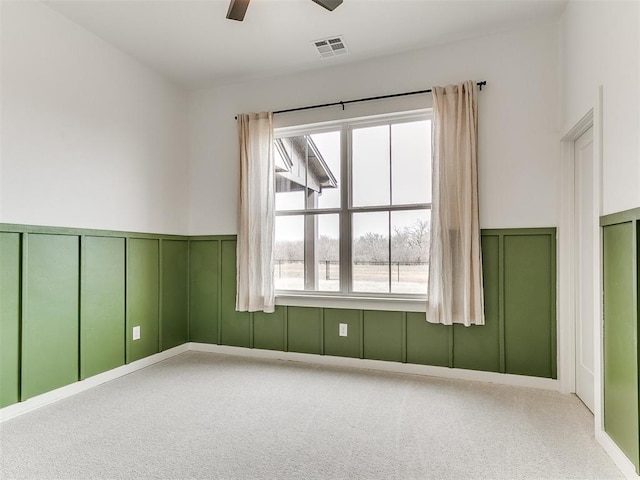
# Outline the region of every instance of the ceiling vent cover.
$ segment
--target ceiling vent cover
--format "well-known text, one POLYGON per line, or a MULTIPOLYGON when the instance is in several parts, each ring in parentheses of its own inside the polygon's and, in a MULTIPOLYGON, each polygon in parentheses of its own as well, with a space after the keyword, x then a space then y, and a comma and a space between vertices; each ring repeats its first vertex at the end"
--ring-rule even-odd
POLYGON ((317 40, 312 42, 314 46, 317 50, 321 58, 327 58, 342 55, 349 53, 345 43, 342 36, 333 37, 317 40))

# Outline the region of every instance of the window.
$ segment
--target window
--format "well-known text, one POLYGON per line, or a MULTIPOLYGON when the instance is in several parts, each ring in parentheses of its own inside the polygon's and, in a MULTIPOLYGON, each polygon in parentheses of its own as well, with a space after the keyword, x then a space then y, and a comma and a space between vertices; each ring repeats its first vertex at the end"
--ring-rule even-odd
POLYGON ((277 129, 275 133, 276 195, 275 252, 275 282, 277 293, 307 292, 355 296, 397 297, 417 297, 426 295, 431 203, 431 119, 428 113, 346 121, 315 127, 277 129))

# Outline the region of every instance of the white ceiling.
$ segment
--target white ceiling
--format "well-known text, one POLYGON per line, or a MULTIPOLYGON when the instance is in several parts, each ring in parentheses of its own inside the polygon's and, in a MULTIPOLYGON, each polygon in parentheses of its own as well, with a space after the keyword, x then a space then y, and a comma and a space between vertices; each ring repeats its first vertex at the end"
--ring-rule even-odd
POLYGON ((243 23, 225 19, 229 0, 47 0, 47 5, 175 82, 188 88, 241 81, 246 79, 324 67, 372 58, 481 35, 508 28, 520 23, 530 22, 560 15, 567 0, 347 0, 331 13, 310 0, 252 0, 243 23), (349 55, 321 60, 311 41, 335 35, 343 35, 350 51, 349 55))

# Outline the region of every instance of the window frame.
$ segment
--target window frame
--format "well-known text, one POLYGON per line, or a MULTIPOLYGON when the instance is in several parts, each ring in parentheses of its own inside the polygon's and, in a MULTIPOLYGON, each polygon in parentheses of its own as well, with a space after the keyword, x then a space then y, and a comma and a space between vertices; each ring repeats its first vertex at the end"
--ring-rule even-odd
MULTIPOLYGON (((384 292, 358 292, 353 289, 352 227, 354 213, 387 212, 390 216, 393 211, 426 210, 431 211, 431 202, 423 203, 392 205, 393 182, 392 157, 389 158, 390 173, 389 178, 389 204, 372 206, 353 206, 353 129, 407 123, 418 121, 433 121, 432 108, 354 118, 349 118, 315 124, 282 127, 274 129, 274 143, 284 137, 340 131, 340 207, 332 208, 308 208, 292 210, 277 210, 275 216, 304 216, 328 214, 338 214, 339 222, 339 265, 340 271, 338 291, 315 290, 276 290, 276 303, 284 305, 354 307, 354 301, 361 307, 364 303, 371 308, 411 311, 424 311, 426 294, 419 294, 384 292)), ((392 269, 391 252, 391 224, 389 218, 389 269, 392 269)), ((305 234, 305 249, 304 260, 306 271, 308 239, 305 234)))

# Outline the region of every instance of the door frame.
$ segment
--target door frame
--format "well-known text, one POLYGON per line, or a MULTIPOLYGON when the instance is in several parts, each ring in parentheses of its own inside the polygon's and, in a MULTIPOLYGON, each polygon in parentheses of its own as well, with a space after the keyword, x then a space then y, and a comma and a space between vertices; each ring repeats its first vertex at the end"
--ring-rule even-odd
MULTIPOLYGON (((593 105, 579 120, 563 130, 561 141, 560 186, 560 213, 558 233, 558 292, 558 337, 559 341, 558 364, 558 376, 561 392, 567 394, 576 392, 576 329, 577 271, 575 248, 575 186, 576 170, 574 145, 576 140, 593 126, 593 191, 592 208, 599 218, 602 214, 602 189, 603 125, 602 116, 603 88, 599 87, 593 105)), ((603 345, 601 255, 602 246, 601 231, 597 220, 593 228, 594 249, 597 253, 592 260, 593 276, 594 280, 592 284, 594 320, 594 425, 596 433, 603 430, 603 381, 602 377, 603 345)))

